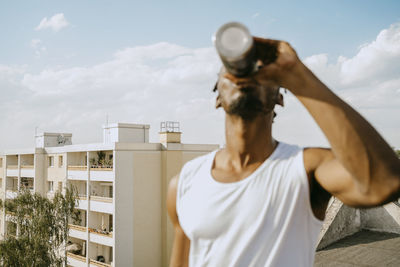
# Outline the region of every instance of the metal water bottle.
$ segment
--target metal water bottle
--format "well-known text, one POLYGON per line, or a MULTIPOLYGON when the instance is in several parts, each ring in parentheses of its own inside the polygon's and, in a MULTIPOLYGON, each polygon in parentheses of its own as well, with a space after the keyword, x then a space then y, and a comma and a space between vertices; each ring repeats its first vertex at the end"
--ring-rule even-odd
POLYGON ((220 27, 213 37, 213 41, 217 51, 224 65, 229 73, 235 76, 240 77, 246 76, 252 73, 256 70, 256 63, 254 41, 248 29, 243 24, 236 22, 231 22, 225 24, 220 27))

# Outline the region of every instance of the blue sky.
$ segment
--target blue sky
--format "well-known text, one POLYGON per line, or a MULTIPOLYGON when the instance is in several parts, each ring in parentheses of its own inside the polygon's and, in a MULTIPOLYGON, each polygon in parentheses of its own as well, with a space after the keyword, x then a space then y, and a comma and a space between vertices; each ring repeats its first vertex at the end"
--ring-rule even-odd
MULTIPOLYGON (((222 23, 234 20, 245 23, 254 35, 287 40, 295 47, 299 55, 317 75, 370 120, 393 146, 400 147, 400 123, 392 114, 399 111, 393 98, 400 96, 399 67, 397 63, 400 52, 398 39, 400 18, 400 1, 251 1, 172 1, 4 1, 0 4, 0 92, 6 95, 0 108, 6 116, 0 119, 0 149, 32 145, 33 130, 36 126, 44 130, 73 132, 75 142, 101 141, 101 126, 107 113, 112 121, 127 121, 151 124, 153 132, 157 133, 159 121, 165 119, 180 120, 185 131, 184 141, 206 143, 223 143, 223 112, 211 110, 215 96, 209 90, 220 64, 212 47, 211 36, 222 23), (62 14, 61 21, 65 25, 56 30, 51 27, 38 27, 44 18, 48 20, 58 14, 62 14), (370 71, 372 64, 384 71, 373 70, 367 78, 361 75, 370 71), (207 133, 199 135, 199 129, 212 128, 207 133), (77 91, 85 100, 75 101, 77 91), (378 35, 384 30, 383 38, 378 42, 378 35), (42 118, 47 114, 55 114, 46 119, 42 118), (365 57, 369 63, 364 67, 365 57), (157 108, 151 108, 153 101, 157 108), (360 98, 366 101, 359 103, 360 98)), ((326 145, 326 141, 309 118, 302 122, 308 127, 298 127, 291 136, 293 114, 306 114, 289 94, 286 102, 294 104, 281 112, 281 122, 277 123, 276 135, 303 145, 326 145)), ((157 136, 153 133, 151 140, 156 142, 157 136)))
POLYGON ((24 64, 35 61, 29 50, 30 40, 36 38, 43 39, 52 50, 52 54, 47 56, 48 64, 59 64, 72 65, 76 62, 90 64, 109 58, 114 51, 128 46, 143 45, 164 41, 194 48, 210 46, 210 35, 222 24, 231 20, 241 21, 251 29, 253 34, 288 40, 297 48, 300 55, 304 57, 319 53, 329 53, 333 57, 340 55, 350 55, 356 51, 359 45, 372 40, 379 31, 400 19, 400 1, 286 1, 280 1, 101 1, 14 1, 2 2, 0 7, 0 31, 4 37, 0 45, 0 61, 9 64, 24 64), (48 31, 38 32, 33 30, 43 17, 48 17, 61 12, 72 25, 59 34, 48 31), (53 59, 61 54, 74 55, 75 59, 53 59))

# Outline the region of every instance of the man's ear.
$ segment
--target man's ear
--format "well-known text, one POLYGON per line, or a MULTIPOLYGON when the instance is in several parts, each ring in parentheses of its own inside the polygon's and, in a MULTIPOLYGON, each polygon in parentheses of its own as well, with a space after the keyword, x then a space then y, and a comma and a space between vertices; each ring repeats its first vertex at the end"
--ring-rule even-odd
POLYGON ((222 107, 221 98, 220 100, 220 96, 219 93, 216 99, 215 109, 216 108, 217 109, 221 107, 222 107))
POLYGON ((284 101, 283 96, 280 92, 277 98, 277 103, 275 103, 281 106, 284 107, 284 101))

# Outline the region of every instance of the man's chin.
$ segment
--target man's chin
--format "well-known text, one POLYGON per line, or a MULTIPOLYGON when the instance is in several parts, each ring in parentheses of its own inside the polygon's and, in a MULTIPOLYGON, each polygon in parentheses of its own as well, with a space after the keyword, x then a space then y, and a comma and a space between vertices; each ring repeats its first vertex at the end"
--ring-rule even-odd
POLYGON ((237 116, 245 120, 252 120, 254 119, 258 116, 263 114, 265 110, 261 101, 256 97, 250 94, 247 94, 242 96, 230 104, 227 113, 231 115, 237 116))

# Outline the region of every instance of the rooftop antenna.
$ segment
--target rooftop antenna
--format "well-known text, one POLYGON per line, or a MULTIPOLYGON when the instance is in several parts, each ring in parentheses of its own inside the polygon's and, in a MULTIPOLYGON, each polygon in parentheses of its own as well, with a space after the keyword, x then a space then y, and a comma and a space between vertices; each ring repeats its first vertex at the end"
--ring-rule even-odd
POLYGON ((35 138, 37 136, 37 132, 38 128, 36 125, 35 130, 35 138))
POLYGON ((108 114, 106 114, 106 127, 108 127, 108 114))

